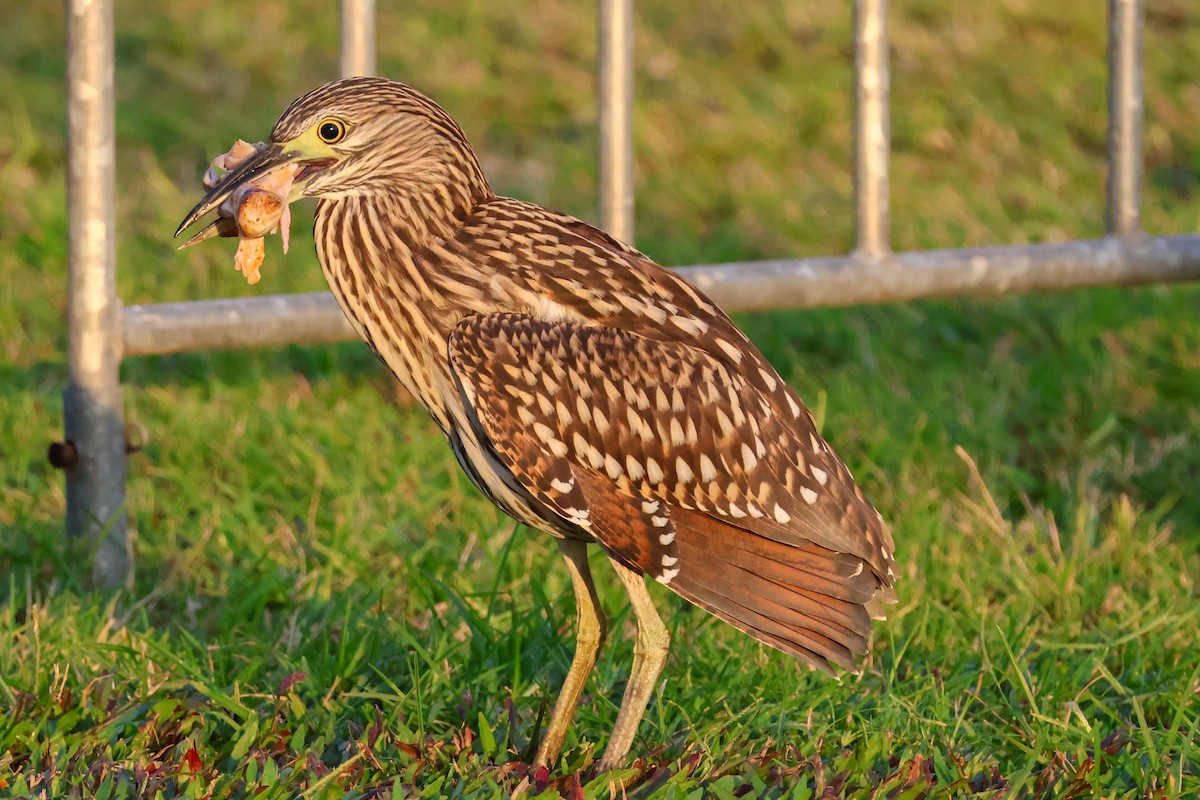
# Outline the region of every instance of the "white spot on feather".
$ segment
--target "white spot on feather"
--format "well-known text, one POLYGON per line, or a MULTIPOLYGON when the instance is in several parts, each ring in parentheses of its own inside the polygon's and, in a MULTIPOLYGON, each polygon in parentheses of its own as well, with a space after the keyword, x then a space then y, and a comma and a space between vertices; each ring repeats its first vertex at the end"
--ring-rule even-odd
POLYGON ((588 460, 592 468, 599 471, 605 464, 605 456, 601 453, 599 449, 592 445, 589 445, 587 453, 588 460))
POLYGON ((743 357, 742 352, 734 345, 723 338, 719 337, 715 339, 715 343, 735 364, 739 364, 743 357))
POLYGON ((590 528, 592 524, 589 511, 585 509, 580 509, 569 507, 562 509, 570 521, 579 526, 585 528, 590 528))
POLYGON ((787 524, 790 520, 790 516, 779 504, 775 504, 773 513, 775 520, 780 524, 787 524))
POLYGON ((555 409, 560 423, 563 428, 569 427, 573 421, 573 418, 565 403, 556 400, 555 409))
POLYGON ((801 487, 800 490, 801 497, 809 504, 815 504, 818 498, 817 492, 807 487, 801 487))
POLYGON ((592 416, 589 406, 582 396, 576 396, 576 408, 579 419, 585 425, 591 422, 592 416))
POLYGON ((789 392, 786 396, 790 408, 794 416, 797 418, 801 417, 801 407, 789 392))
POLYGON ((646 311, 646 304, 639 298, 619 291, 616 295, 617 301, 632 313, 640 315, 645 315, 646 311))
POLYGON ((669 546, 674 542, 676 534, 675 530, 662 534, 658 537, 659 543, 664 546, 669 546))
POLYGON ((666 321, 667 317, 666 311, 656 306, 648 305, 643 308, 643 313, 657 323, 661 324, 666 321))
POLYGON ((664 554, 661 558, 662 565, 665 567, 671 567, 678 563, 679 558, 674 557, 664 554))
POLYGON ((679 574, 680 569, 677 568, 673 569, 665 569, 660 575, 656 577, 656 581, 666 585, 679 574))
POLYGON ((574 488, 575 484, 574 479, 568 481, 564 481, 556 478, 551 480, 551 487, 556 491, 563 494, 570 492, 574 488))
POLYGON ((646 465, 647 478, 651 484, 659 484, 663 482, 664 476, 662 469, 656 461, 652 458, 647 458, 646 465))
POLYGON ((701 454, 700 459, 701 479, 705 482, 710 482, 716 479, 717 473, 714 463, 706 454, 701 454))
POLYGON ((676 314, 670 317, 671 322, 684 331, 695 336, 700 336, 707 332, 710 326, 707 323, 701 320, 676 314))
POLYGON ((671 442, 673 446, 678 447, 683 446, 686 440, 682 426, 677 418, 672 417, 669 425, 671 442))
POLYGON ((694 478, 694 474, 689 465, 680 457, 676 458, 676 473, 677 479, 680 484, 686 484, 691 482, 694 478))
POLYGON ((590 386, 584 382, 577 372, 571 371, 570 376, 573 388, 579 393, 580 398, 585 399, 589 399, 593 396, 593 392, 590 386))
POLYGON ((828 478, 828 474, 823 470, 814 465, 809 468, 812 475, 822 486, 826 485, 828 478))
POLYGON ((631 455, 626 455, 626 469, 629 476, 632 481, 640 481, 645 475, 645 470, 640 463, 631 455))
POLYGON ((718 426, 722 435, 727 436, 734 431, 734 426, 728 415, 720 408, 717 408, 716 411, 718 426))
POLYGON ((586 439, 579 432, 575 432, 572 441, 575 451, 576 457, 582 461, 587 458, 589 445, 586 439))
POLYGON ((604 458, 604 464, 606 472, 610 479, 616 481, 623 473, 623 469, 621 465, 613 456, 606 454, 604 458))
POLYGON ((747 472, 752 471, 759 461, 747 443, 742 443, 741 453, 744 466, 747 472))

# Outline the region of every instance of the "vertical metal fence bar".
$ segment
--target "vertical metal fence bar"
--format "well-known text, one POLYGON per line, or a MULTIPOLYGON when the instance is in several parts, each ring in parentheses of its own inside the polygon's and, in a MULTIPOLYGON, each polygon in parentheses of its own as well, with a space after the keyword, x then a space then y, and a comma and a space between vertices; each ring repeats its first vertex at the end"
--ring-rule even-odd
POLYGON ((70 535, 90 537, 94 545, 93 579, 100 585, 110 587, 126 582, 131 566, 124 503, 126 464, 121 388, 119 383, 122 308, 116 291, 114 196, 115 169, 112 0, 67 0, 67 69, 69 268, 68 290, 69 386, 64 392, 66 455, 60 459, 67 472, 67 528, 70 535))
POLYGON ((890 251, 888 194, 889 122, 889 81, 886 27, 887 0, 856 0, 854 14, 856 75, 854 143, 855 153, 854 191, 855 195, 857 248, 860 253, 875 256, 890 251))
POLYGON ((598 92, 600 139, 599 170, 601 227, 620 240, 632 244, 634 237, 634 197, 632 107, 633 83, 633 0, 599 0, 598 27, 598 92))
POLYGON ((375 74, 376 66, 375 0, 341 0, 340 75, 346 77, 375 74))
POLYGON ((1109 0, 1108 43, 1109 86, 1108 91, 1108 136, 1107 229, 1110 234, 1129 235, 1141 231, 1140 214, 1142 166, 1143 76, 1143 0, 1109 0))

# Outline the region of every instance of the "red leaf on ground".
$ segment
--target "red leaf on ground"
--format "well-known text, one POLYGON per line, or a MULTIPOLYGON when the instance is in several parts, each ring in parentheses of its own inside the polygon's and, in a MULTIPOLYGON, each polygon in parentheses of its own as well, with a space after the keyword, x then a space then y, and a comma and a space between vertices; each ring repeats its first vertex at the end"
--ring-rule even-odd
POLYGON ((315 773, 318 777, 322 777, 326 775, 332 770, 325 764, 313 753, 309 752, 307 755, 306 764, 308 771, 315 773))
POLYGON ((1127 736, 1128 729, 1127 726, 1122 726, 1115 731, 1101 742, 1101 748, 1107 755, 1115 755, 1122 750, 1129 740, 1127 736))
POLYGON ((304 681, 308 677, 306 672, 293 672, 284 678, 278 687, 277 694, 281 696, 286 694, 296 685, 304 681))
POLYGON ((373 748, 384 729, 384 723, 383 712, 379 705, 375 705, 374 709, 375 713, 375 718, 374 722, 367 732, 367 745, 368 749, 373 748))
POLYGON ((193 744, 184 754, 183 758, 186 769, 192 773, 200 773, 202 769, 202 763, 198 753, 193 744))

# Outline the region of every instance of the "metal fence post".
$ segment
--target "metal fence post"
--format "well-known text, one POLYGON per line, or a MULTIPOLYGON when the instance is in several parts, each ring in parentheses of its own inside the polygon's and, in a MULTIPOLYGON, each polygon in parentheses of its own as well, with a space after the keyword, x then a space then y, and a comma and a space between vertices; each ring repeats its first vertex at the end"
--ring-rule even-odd
POLYGON ((114 181, 115 167, 113 71, 113 20, 111 0, 67 0, 67 69, 69 268, 68 297, 69 355, 69 386, 63 393, 66 439, 59 460, 67 474, 67 531, 72 536, 87 536, 94 544, 93 580, 100 586, 115 587, 131 578, 131 560, 124 501, 126 466, 122 397, 119 381, 122 308, 116 291, 115 260, 114 181))
POLYGON ((376 69, 375 1, 371 0, 341 0, 340 75, 344 77, 375 75, 376 69))
POLYGON ((601 227, 617 239, 632 244, 634 239, 634 199, 632 109, 633 81, 633 0, 600 0, 598 11, 598 92, 600 143, 599 164, 601 227))
POLYGON ((1107 232, 1125 236, 1140 232, 1140 210, 1142 166, 1143 68, 1143 0, 1109 0, 1108 39, 1108 114, 1107 232))
POLYGON ((855 50, 854 188, 856 215, 857 252, 864 256, 877 257, 890 252, 888 178, 888 164, 890 143, 889 124, 889 80, 886 24, 887 0, 856 0, 854 12, 855 50))

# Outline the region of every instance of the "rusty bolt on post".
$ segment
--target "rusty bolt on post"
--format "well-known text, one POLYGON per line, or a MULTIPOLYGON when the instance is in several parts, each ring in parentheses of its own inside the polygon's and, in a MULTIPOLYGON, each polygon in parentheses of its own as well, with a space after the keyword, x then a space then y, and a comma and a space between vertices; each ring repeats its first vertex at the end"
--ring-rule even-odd
POLYGON ((78 463, 79 455, 77 448, 73 440, 68 440, 53 442, 48 446, 47 457, 52 466, 59 469, 67 469, 78 463))
MULTIPOLYGON (((79 457, 77 446, 73 440, 68 439, 63 441, 52 442, 49 446, 47 452, 47 459, 53 467, 60 469, 67 469, 78 463, 79 457)), ((126 438, 124 450, 127 455, 143 450, 143 445, 126 438)))

